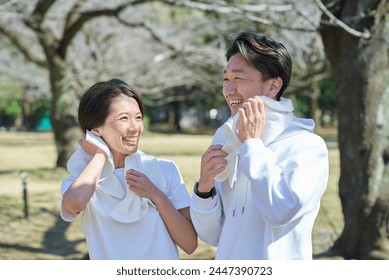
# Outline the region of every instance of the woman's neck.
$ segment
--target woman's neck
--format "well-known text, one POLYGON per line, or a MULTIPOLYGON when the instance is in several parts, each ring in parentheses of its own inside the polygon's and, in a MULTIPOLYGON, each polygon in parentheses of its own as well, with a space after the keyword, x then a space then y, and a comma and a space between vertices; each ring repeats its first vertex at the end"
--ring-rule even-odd
MULTIPOLYGON (((116 169, 120 168, 124 168, 125 162, 125 157, 129 155, 126 154, 118 153, 111 151, 113 158, 114 168, 116 169)), ((133 155, 132 153, 131 155, 133 155)))

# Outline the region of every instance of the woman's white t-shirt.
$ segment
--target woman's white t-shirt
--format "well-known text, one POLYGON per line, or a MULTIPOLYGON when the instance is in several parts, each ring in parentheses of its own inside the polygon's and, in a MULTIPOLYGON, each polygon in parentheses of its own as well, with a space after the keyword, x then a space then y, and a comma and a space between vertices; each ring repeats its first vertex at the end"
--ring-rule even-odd
MULTIPOLYGON (((127 187, 124 180, 124 168, 116 170, 110 175, 98 184, 95 192, 84 211, 80 213, 81 223, 87 243, 90 259, 136 259, 140 260, 151 259, 178 259, 179 257, 177 246, 173 241, 157 209, 153 206, 148 207, 148 213, 137 221, 128 223, 119 222, 111 217, 110 213, 124 198, 114 194, 125 193, 127 187)), ((158 163, 162 175, 160 182, 153 182, 169 199, 177 210, 190 206, 190 197, 179 171, 174 163, 170 161, 154 158, 158 163)), ((72 176, 64 180, 61 187, 62 195, 68 189, 76 177, 72 176)), ((78 215, 69 215, 64 208, 61 208, 61 215, 64 220, 68 221, 72 221, 76 219, 78 215)))

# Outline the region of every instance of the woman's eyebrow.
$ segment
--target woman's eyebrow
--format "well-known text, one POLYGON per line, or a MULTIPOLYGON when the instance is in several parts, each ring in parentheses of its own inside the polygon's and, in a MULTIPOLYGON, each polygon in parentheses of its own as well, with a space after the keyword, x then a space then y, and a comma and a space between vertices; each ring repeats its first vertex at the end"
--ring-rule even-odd
POLYGON ((129 115, 129 112, 120 112, 114 115, 115 119, 116 118, 122 115, 129 115))

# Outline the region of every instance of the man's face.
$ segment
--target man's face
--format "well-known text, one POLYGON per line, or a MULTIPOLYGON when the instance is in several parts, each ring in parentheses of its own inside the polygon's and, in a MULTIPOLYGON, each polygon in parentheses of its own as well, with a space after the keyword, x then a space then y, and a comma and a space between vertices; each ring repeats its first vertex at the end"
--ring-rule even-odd
POLYGON ((240 53, 237 53, 230 58, 224 71, 223 80, 223 94, 231 111, 231 116, 235 115, 238 111, 238 110, 247 99, 251 97, 264 95, 274 99, 277 98, 271 93, 270 89, 272 84, 272 79, 263 82, 261 72, 249 65, 240 53))

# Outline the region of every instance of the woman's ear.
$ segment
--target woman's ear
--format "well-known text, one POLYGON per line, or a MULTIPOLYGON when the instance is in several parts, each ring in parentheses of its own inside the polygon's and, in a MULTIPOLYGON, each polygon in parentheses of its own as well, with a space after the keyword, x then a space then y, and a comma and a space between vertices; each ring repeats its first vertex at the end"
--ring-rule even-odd
POLYGON ((281 88, 283 84, 282 78, 278 77, 276 78, 271 79, 270 93, 268 97, 273 98, 271 99, 276 99, 277 95, 281 88))
POLYGON ((99 128, 95 128, 90 131, 96 136, 101 137, 102 133, 101 135, 101 130, 99 128))

